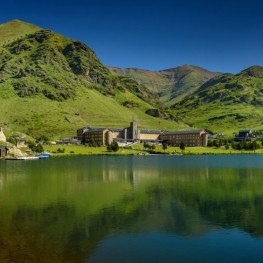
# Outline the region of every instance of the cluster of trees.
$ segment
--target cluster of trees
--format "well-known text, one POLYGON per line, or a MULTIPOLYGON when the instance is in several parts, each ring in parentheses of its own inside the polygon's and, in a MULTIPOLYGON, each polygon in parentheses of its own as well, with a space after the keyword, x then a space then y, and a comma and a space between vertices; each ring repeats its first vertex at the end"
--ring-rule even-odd
POLYGON ((210 147, 215 147, 220 148, 221 146, 225 146, 226 149, 229 149, 231 145, 232 150, 233 149, 238 150, 255 150, 261 148, 262 143, 258 141, 254 140, 255 141, 246 141, 236 142, 232 140, 216 139, 212 140, 209 140, 207 146, 210 147))
MULTIPOLYGON (((162 147, 163 151, 164 150, 168 149, 168 143, 167 142, 163 142, 162 147)), ((181 142, 179 146, 179 147, 183 152, 185 149, 185 143, 183 142, 181 142)))
POLYGON ((102 146, 101 143, 94 141, 96 140, 91 139, 86 145, 90 147, 101 147, 102 146))
POLYGON ((39 153, 44 152, 44 149, 42 144, 41 143, 37 143, 30 141, 29 142, 28 140, 27 145, 33 152, 35 152, 39 153))
POLYGON ((242 150, 255 150, 261 148, 261 147, 260 143, 255 140, 253 141, 249 141, 233 142, 232 141, 231 146, 233 149, 242 150))
POLYGON ((145 150, 155 150, 156 149, 156 145, 151 143, 145 142, 144 142, 143 146, 145 150))

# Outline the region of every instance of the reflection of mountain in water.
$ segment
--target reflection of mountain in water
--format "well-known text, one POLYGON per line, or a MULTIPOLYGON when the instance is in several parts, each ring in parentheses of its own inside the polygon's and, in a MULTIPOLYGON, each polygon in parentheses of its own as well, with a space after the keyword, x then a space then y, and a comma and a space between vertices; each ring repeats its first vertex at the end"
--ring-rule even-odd
POLYGON ((249 167, 233 168, 229 166, 225 168, 221 165, 210 165, 206 158, 205 163, 191 166, 191 157, 179 160, 168 158, 169 162, 158 163, 158 159, 150 160, 133 158, 112 158, 92 159, 92 163, 84 159, 69 164, 58 161, 51 174, 46 171, 52 171, 50 166, 45 170, 38 162, 24 167, 26 176, 22 174, 17 180, 17 174, 1 174, 0 178, 6 183, 0 190, 0 205, 1 209, 0 226, 0 262, 5 262, 7 258, 14 262, 36 262, 40 258, 44 262, 80 262, 90 254, 101 240, 114 233, 135 233, 151 231, 161 231, 175 235, 191 236, 200 234, 208 231, 214 226, 239 228, 255 236, 263 236, 262 218, 263 214, 263 184, 262 169, 249 167))

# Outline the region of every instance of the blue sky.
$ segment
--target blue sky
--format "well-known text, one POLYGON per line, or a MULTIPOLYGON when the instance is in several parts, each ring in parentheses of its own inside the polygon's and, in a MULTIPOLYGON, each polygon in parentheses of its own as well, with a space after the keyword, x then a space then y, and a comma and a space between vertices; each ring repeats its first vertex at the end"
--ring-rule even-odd
POLYGON ((7 0, 1 3, 0 24, 13 19, 19 19, 54 31, 71 38, 83 41, 94 50, 101 61, 106 65, 120 67, 134 67, 152 70, 158 70, 170 68, 186 64, 196 65, 214 71, 236 73, 252 65, 263 65, 263 1, 259 0, 173 0, 153 0, 149 1, 139 0, 113 0, 109 1, 97 0, 67 0, 39 1, 7 0))

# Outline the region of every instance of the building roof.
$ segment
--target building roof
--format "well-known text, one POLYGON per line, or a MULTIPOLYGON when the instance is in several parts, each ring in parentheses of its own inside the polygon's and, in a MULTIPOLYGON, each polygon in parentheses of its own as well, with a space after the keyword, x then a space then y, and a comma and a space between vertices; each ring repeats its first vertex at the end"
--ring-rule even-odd
POLYGON ((114 132, 122 132, 124 130, 121 128, 110 128, 108 129, 114 132))
POLYGON ((146 129, 140 129, 140 133, 143 134, 160 134, 164 132, 162 130, 158 130, 146 129))
POLYGON ((94 132, 95 131, 101 131, 106 130, 109 128, 99 127, 88 127, 88 131, 87 129, 88 133, 90 131, 94 132))
POLYGON ((205 130, 183 130, 181 131, 177 131, 165 132, 162 134, 167 135, 172 135, 187 134, 199 134, 205 130))
POLYGON ((89 126, 87 126, 77 129, 77 131, 82 131, 89 128, 87 127, 89 126))
POLYGON ((253 131, 251 130, 239 130, 239 133, 251 133, 253 131))

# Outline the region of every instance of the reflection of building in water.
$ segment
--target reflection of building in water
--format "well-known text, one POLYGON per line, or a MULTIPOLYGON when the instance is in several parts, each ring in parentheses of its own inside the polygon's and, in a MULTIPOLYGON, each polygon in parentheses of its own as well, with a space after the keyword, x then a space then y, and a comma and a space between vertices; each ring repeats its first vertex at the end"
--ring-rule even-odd
POLYGON ((111 181, 109 182, 118 181, 122 181, 129 182, 134 188, 141 184, 154 180, 159 177, 160 170, 152 167, 147 167, 140 165, 138 166, 137 160, 141 157, 133 157, 129 157, 117 158, 112 157, 110 158, 104 158, 101 167, 103 167, 101 170, 102 179, 104 182, 111 181))

